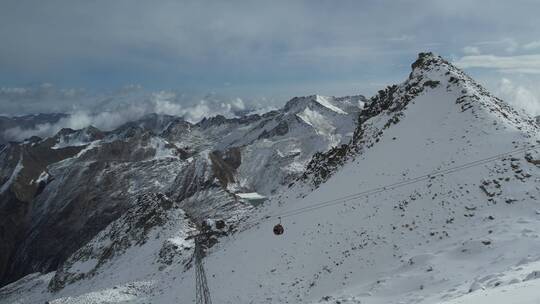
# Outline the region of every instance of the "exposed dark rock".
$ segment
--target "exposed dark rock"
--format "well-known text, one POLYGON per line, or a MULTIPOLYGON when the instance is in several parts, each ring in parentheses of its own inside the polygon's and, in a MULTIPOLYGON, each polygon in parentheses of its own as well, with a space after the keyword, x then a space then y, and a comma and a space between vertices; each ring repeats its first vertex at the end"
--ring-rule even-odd
MULTIPOLYGON (((117 128, 116 132, 121 132, 124 130, 132 130, 129 132, 134 132, 138 129, 143 132, 147 131, 154 134, 158 134, 162 132, 172 123, 179 121, 183 121, 182 118, 170 115, 162 114, 158 114, 152 113, 144 116, 137 120, 125 123, 125 124, 117 128)), ((127 133, 131 135, 134 133, 127 133)))
POLYGON ((178 120, 171 122, 165 129, 162 133, 163 136, 168 139, 177 138, 181 138, 187 133, 191 132, 193 127, 192 124, 186 121, 182 120, 178 120))
POLYGON ((525 156, 526 161, 535 165, 540 165, 540 153, 536 151, 529 151, 531 152, 527 152, 525 156))
POLYGON ((424 86, 427 86, 431 88, 436 88, 440 83, 440 81, 436 81, 430 80, 425 82, 424 81, 424 86))
POLYGON ((211 152, 209 156, 212 163, 212 171, 214 176, 218 178, 222 186, 226 188, 229 183, 234 183, 234 177, 236 170, 241 162, 241 156, 239 148, 234 148, 229 150, 224 154, 220 151, 215 151, 211 152))
MULTIPOLYGON (((248 115, 237 118, 227 118, 222 115, 218 115, 209 118, 205 117, 199 122, 195 126, 205 129, 225 124, 239 124, 241 125, 251 123, 260 120, 263 116, 257 114, 251 114, 253 115, 248 115)), ((269 112, 264 115, 266 117, 274 115, 270 112, 269 112)))
POLYGON ((261 139, 266 138, 270 138, 276 136, 281 136, 286 135, 289 131, 289 127, 287 122, 283 120, 274 128, 269 131, 264 130, 259 136, 258 138, 261 139))
MULTIPOLYGON (((84 246, 75 252, 58 270, 49 285, 49 290, 53 291, 57 291, 63 288, 66 284, 90 277, 94 275, 110 260, 119 255, 132 246, 140 246, 148 241, 150 236, 151 232, 162 227, 170 220, 179 221, 185 221, 187 226, 195 227, 190 223, 189 219, 179 208, 178 204, 171 200, 161 193, 148 193, 138 197, 136 203, 130 208, 117 220, 112 223, 102 232, 97 237, 94 241, 84 246), (82 261, 89 261, 93 266, 89 269, 85 271, 72 270, 74 264, 82 261), (173 213, 172 209, 176 209, 173 213)), ((171 263, 173 258, 166 253, 168 249, 161 248, 160 256, 164 263, 171 263)), ((174 250, 169 243, 168 245, 169 249, 174 250)))

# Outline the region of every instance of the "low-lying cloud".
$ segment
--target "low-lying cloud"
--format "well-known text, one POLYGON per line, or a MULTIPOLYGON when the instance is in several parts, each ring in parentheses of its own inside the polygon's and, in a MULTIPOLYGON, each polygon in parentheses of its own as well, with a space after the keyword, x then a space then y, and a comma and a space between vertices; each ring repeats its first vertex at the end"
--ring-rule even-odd
POLYGON ((517 84, 508 78, 504 78, 500 81, 498 89, 495 93, 502 98, 507 102, 516 107, 522 109, 528 113, 529 115, 536 116, 540 115, 540 102, 535 93, 531 89, 526 87, 522 85, 517 84))
POLYGON ((192 123, 196 123, 205 117, 220 115, 227 117, 235 117, 255 110, 259 107, 254 103, 247 105, 241 98, 228 98, 211 95, 200 97, 189 97, 173 91, 146 92, 137 86, 130 86, 108 96, 93 96, 86 94, 74 95, 70 101, 64 104, 63 99, 64 90, 48 90, 48 94, 43 94, 43 88, 32 89, 24 88, 3 88, 0 92, 0 98, 9 96, 8 104, 28 103, 35 104, 45 102, 57 112, 69 114, 55 122, 38 124, 31 128, 14 127, 3 131, 2 136, 8 140, 20 141, 32 136, 47 137, 53 135, 63 128, 79 129, 93 126, 105 131, 112 130, 127 122, 139 119, 145 115, 152 113, 179 116, 192 123))
POLYGON ((153 106, 153 113, 181 116, 188 121, 194 123, 199 121, 205 117, 215 116, 219 114, 228 117, 233 117, 238 115, 238 113, 243 113, 247 108, 242 99, 238 98, 234 98, 226 101, 213 98, 202 99, 197 102, 186 105, 180 103, 176 93, 168 91, 160 91, 151 95, 151 103, 153 106))
POLYGON ((465 69, 470 68, 485 68, 498 70, 502 72, 513 73, 536 74, 540 74, 540 54, 533 54, 529 55, 504 56, 488 55, 468 55, 459 59, 454 63, 458 66, 465 69))

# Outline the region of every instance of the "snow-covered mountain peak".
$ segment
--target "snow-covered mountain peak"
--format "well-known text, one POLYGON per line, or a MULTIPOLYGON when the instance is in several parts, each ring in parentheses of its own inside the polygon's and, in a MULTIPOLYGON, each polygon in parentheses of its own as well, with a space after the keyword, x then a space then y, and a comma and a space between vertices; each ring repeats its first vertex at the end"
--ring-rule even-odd
POLYGON ((318 95, 315 96, 315 101, 319 104, 339 114, 347 114, 345 111, 339 108, 330 102, 329 98, 324 96, 318 95))
POLYGON ((360 95, 354 96, 337 98, 332 96, 310 95, 311 96, 295 97, 287 102, 283 109, 284 113, 293 113, 295 114, 303 111, 307 108, 310 108, 310 110, 319 109, 323 111, 329 111, 343 115, 347 115, 349 110, 356 111, 363 106, 365 100, 364 96, 360 95))
POLYGON ((489 93, 464 72, 440 56, 430 52, 419 53, 418 58, 411 66, 412 70, 408 78, 405 82, 410 88, 414 86, 425 86, 434 88, 441 84, 447 87, 448 90, 452 89, 448 84, 456 84, 461 90, 474 89, 478 90, 480 94, 489 94, 489 93))
POLYGON ((434 65, 448 64, 448 62, 440 56, 432 52, 422 52, 418 54, 418 58, 411 64, 411 68, 414 70, 419 69, 424 69, 434 65))
POLYGON ((404 84, 408 85, 409 89, 414 86, 425 86, 433 88, 437 87, 441 83, 445 86, 448 82, 453 83, 469 82, 474 83, 474 86, 478 86, 472 78, 471 78, 462 71, 440 56, 430 52, 425 53, 419 53, 418 58, 411 66, 412 70, 404 84))
POLYGON ((134 121, 128 122, 119 127, 114 131, 122 131, 138 129, 142 131, 147 131, 151 132, 155 134, 159 134, 166 130, 170 125, 175 123, 182 124, 189 123, 181 117, 163 114, 150 113, 134 121))
MULTIPOLYGON (((459 112, 472 115, 477 118, 492 119, 500 119, 517 126, 525 124, 524 128, 531 124, 534 120, 523 112, 515 109, 505 102, 490 93, 481 85, 464 72, 443 58, 431 52, 419 54, 418 58, 412 65, 412 70, 407 80, 399 85, 389 87, 372 98, 375 103, 369 106, 378 109, 377 103, 392 101, 395 107, 399 108, 406 105, 411 99, 421 95, 433 95, 432 102, 451 102, 459 106, 459 112), (442 94, 446 98, 439 98, 442 94)), ((387 105, 390 109, 392 106, 387 105)))
POLYGON ((311 176, 316 186, 325 180, 347 160, 377 145, 396 124, 405 131, 404 126, 409 125, 408 134, 402 134, 401 137, 414 137, 416 141, 433 141, 428 135, 440 137, 444 140, 453 140, 457 137, 464 139, 469 138, 465 145, 471 145, 471 134, 477 134, 480 129, 483 135, 505 132, 516 132, 524 141, 538 135, 538 128, 533 119, 524 113, 516 110, 500 99, 491 94, 468 75, 441 57, 432 53, 420 53, 418 58, 412 65, 412 71, 404 82, 385 88, 369 99, 360 113, 355 133, 350 143, 335 147, 327 152, 316 154, 308 166, 303 178, 311 176), (417 137, 424 135, 422 139, 417 137))
POLYGON ((49 139, 45 140, 54 143, 53 149, 55 149, 72 146, 81 146, 86 145, 96 140, 103 139, 106 133, 93 126, 89 126, 82 129, 74 130, 69 128, 65 128, 61 129, 58 133, 49 139))

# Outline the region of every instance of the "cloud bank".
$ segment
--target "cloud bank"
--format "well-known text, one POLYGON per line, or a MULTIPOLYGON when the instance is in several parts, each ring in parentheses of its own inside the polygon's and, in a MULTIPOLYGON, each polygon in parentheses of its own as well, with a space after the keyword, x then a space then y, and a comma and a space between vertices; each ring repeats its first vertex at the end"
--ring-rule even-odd
POLYGON ((455 62, 458 66, 465 69, 470 68, 486 68, 498 70, 502 72, 511 73, 540 74, 540 54, 534 54, 532 55, 500 56, 492 55, 474 55, 464 56, 455 62))
MULTIPOLYGON (((71 112, 76 121, 62 121, 66 127, 84 121, 107 128, 147 112, 173 113, 194 121, 217 113, 230 115, 242 108, 236 97, 248 108, 251 100, 284 101, 292 97, 314 94, 333 95, 372 94, 386 84, 396 83, 405 78, 418 52, 433 51, 455 61, 495 91, 502 77, 512 81, 515 93, 503 92, 511 100, 540 100, 537 88, 540 81, 540 28, 537 21, 540 2, 536 0, 494 1, 488 0, 342 1, 338 3, 318 0, 276 1, 187 1, 165 0, 152 2, 125 0, 108 1, 56 0, 47 1, 3 0, 0 5, 0 88, 0 114, 21 114, 45 112, 71 112), (50 85, 28 86, 45 82, 76 88, 63 90, 50 85), (220 98, 206 97, 205 92, 215 92, 220 98), (131 83, 142 84, 148 91, 136 85, 124 86, 131 83), (525 88, 534 98, 527 96, 521 88, 525 88)), ((43 126, 42 134, 56 128, 43 126)))
POLYGON ((511 80, 507 78, 503 78, 498 85, 499 89, 495 93, 499 96, 504 100, 516 107, 525 110, 528 114, 532 116, 536 116, 540 115, 540 101, 535 93, 530 89, 522 85, 516 84, 511 80))
POLYGON ((150 113, 172 115, 182 117, 190 122, 195 123, 206 117, 221 115, 228 117, 233 117, 254 111, 262 105, 253 102, 247 105, 241 98, 227 98, 214 95, 207 95, 203 97, 186 96, 173 91, 146 92, 139 86, 132 86, 124 88, 113 94, 105 96, 101 95, 97 96, 87 94, 69 95, 73 98, 81 98, 76 102, 72 99, 64 104, 60 99, 66 94, 65 90, 58 90, 47 84, 47 94, 43 94, 43 87, 33 88, 4 88, 0 90, 0 98, 9 96, 10 102, 16 106, 22 103, 41 104, 45 105, 54 104, 57 112, 68 113, 67 117, 62 118, 56 122, 39 124, 32 128, 25 129, 18 127, 7 129, 2 132, 3 137, 8 140, 19 141, 34 136, 47 137, 53 135, 63 128, 79 129, 91 126, 107 131, 112 130, 127 122, 136 120, 150 113), (56 101, 47 101, 47 97, 56 101))

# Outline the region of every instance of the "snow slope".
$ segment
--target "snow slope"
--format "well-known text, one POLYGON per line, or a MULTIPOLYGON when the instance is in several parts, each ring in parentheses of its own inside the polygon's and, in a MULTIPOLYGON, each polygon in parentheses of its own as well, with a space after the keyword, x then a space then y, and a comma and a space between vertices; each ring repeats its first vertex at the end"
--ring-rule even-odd
MULTIPOLYGON (((540 142, 539 126, 528 116, 515 110, 487 92, 466 75, 435 54, 420 54, 408 79, 403 83, 379 92, 359 115, 359 124, 352 138, 343 148, 344 153, 323 155, 301 181, 270 198, 259 209, 244 208, 238 216, 242 220, 226 223, 235 226, 208 249, 204 262, 212 298, 215 303, 459 303, 538 303, 540 278, 540 159, 537 146, 540 142), (279 214, 286 231, 282 236, 273 236, 272 229, 279 214), (472 162, 513 151, 517 152, 485 162, 472 162), (389 185, 384 189, 368 196, 357 193, 389 185), (323 177, 318 172, 322 167, 332 171, 323 177), (459 169, 436 173, 465 164, 459 169), (400 187, 389 186, 403 181, 400 187)), ((140 245, 128 244, 126 251, 120 251, 91 277, 83 276, 92 267, 74 254, 61 272, 55 274, 31 275, 0 289, 1 303, 123 303, 195 303, 194 269, 181 259, 190 253, 177 254, 169 265, 158 261, 162 249, 175 233, 183 235, 190 221, 178 220, 185 214, 179 209, 170 219, 150 230, 151 242, 140 245), (50 284, 67 272, 73 277, 83 278, 61 288, 51 288, 50 284)), ((124 234, 120 228, 145 218, 143 213, 131 219, 121 218, 109 225, 106 231, 118 231, 120 239, 124 234)), ((87 245, 98 249, 109 242, 101 233, 87 245)))

